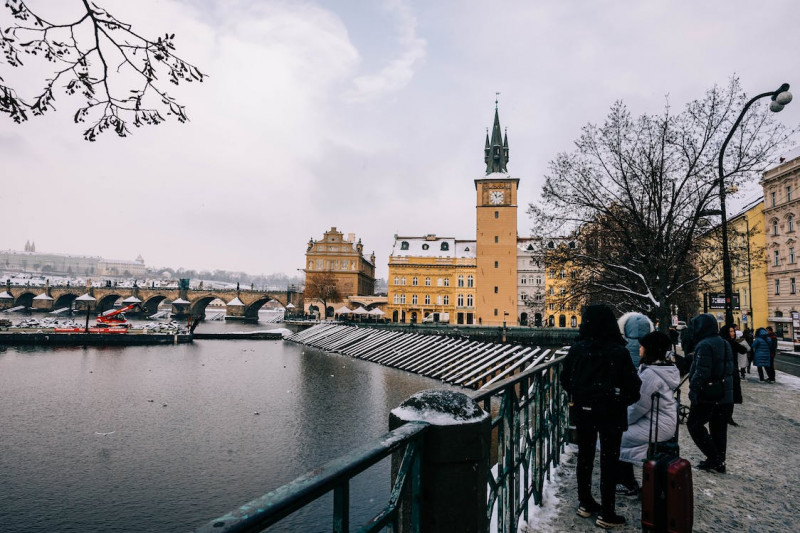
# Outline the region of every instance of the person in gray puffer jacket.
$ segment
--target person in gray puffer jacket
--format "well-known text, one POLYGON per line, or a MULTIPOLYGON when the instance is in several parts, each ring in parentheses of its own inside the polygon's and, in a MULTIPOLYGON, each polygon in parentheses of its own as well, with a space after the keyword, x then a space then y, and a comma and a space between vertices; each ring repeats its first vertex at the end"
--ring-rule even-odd
POLYGON ((691 408, 687 421, 687 429, 698 448, 706 455, 707 459, 698 464, 698 469, 722 473, 726 471, 727 425, 733 409, 733 373, 735 369, 732 350, 729 343, 719 336, 717 322, 712 314, 700 314, 691 321, 697 343, 689 372, 689 398, 691 402, 691 408), (701 391, 710 381, 722 379, 724 384, 724 393, 719 400, 711 400, 703 397, 701 391), (709 425, 710 432, 706 429, 705 424, 709 425))
POLYGON ((654 330, 654 325, 647 316, 637 312, 629 312, 622 315, 618 320, 619 328, 627 343, 626 346, 631 356, 634 366, 638 368, 640 361, 639 349, 640 345, 640 339, 654 330))

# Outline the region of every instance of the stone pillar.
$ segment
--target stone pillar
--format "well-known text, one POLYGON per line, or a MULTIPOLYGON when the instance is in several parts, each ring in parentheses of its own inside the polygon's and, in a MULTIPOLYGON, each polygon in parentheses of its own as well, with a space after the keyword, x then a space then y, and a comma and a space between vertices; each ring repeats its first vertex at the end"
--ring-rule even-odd
MULTIPOLYGON (((424 421, 432 424, 425 434, 422 459, 422 501, 421 532, 439 532, 482 533, 488 531, 487 511, 488 465, 491 429, 491 417, 481 409, 479 405, 466 395, 452 390, 426 390, 412 396, 391 412, 389 423, 390 431, 409 421, 424 421)), ((412 532, 410 504, 405 503, 411 499, 408 489, 403 496, 399 532, 412 532)), ((402 454, 398 452, 393 456, 392 475, 394 481, 402 454)))

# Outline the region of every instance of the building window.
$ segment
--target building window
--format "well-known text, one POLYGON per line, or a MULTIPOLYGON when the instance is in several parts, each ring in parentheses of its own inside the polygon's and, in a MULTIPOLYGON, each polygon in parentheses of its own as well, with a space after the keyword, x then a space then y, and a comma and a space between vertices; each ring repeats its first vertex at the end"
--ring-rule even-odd
POLYGON ((772 223, 773 235, 777 236, 778 234, 778 221, 776 218, 772 223))
POLYGON ((406 284, 406 279, 407 278, 403 277, 401 279, 401 285, 405 286, 406 284))
POLYGON ((555 269, 550 269, 549 272, 549 277, 551 278, 555 278, 556 276, 556 274, 555 269))
POLYGON ((473 307, 473 296, 472 294, 468 294, 467 297, 467 307, 473 307))
POLYGON ((408 250, 409 248, 409 243, 406 241, 402 241, 401 244, 401 250, 408 250))
POLYGON ((499 238, 498 236, 494 236, 494 242, 497 243, 499 242, 499 238))
POLYGON ((552 296, 553 294, 554 296, 554 288, 552 287, 551 286, 548 290, 548 294, 552 296))
POLYGON ((443 281, 443 283, 445 287, 449 287, 450 286, 450 282, 449 278, 444 278, 443 281))
POLYGON ((427 243, 423 243, 425 244, 422 244, 422 250, 427 250, 429 249, 429 245, 427 243))
POLYGON ((400 302, 401 304, 405 304, 406 302, 406 296, 405 294, 401 294, 400 297, 400 302))
POLYGON ((794 223, 793 218, 794 218, 792 214, 789 214, 787 218, 787 231, 789 232, 793 232, 794 230, 794 223))
POLYGON ((442 278, 436 278, 436 285, 437 287, 441 287, 442 285, 442 278))
POLYGON ((572 316, 570 320, 570 327, 574 328, 577 327, 577 318, 578 317, 572 316))
POLYGON ((796 285, 795 278, 793 277, 791 278, 790 279, 790 293, 792 294, 796 294, 796 285))
POLYGON ((467 287, 474 287, 474 279, 472 275, 468 275, 467 280, 467 287))
POLYGON ((565 270, 561 269, 559 273, 559 278, 564 279, 565 277, 565 270))
POLYGON ((494 286, 494 293, 497 294, 498 292, 498 286, 494 286))
POLYGON ((412 286, 418 286, 418 279, 417 277, 413 277, 412 280, 412 286))
POLYGON ((780 295, 780 279, 775 279, 775 295, 780 295))
POLYGON ((542 278, 541 276, 537 276, 536 279, 536 285, 541 285, 542 283, 542 278))
POLYGON ((464 295, 462 294, 458 294, 457 297, 457 306, 462 307, 464 306, 464 295))
POLYGON ((523 301, 526 301, 528 295, 524 292, 523 291, 520 295, 520 299, 523 301))
POLYGON ((524 285, 525 284, 527 283, 527 278, 523 277, 520 280, 520 284, 524 285))
POLYGON ((789 248, 789 255, 790 263, 795 263, 795 253, 794 248, 789 248))
POLYGON ((399 277, 394 277, 394 285, 399 285, 399 277))
POLYGON ((425 280, 425 286, 430 286, 431 284, 431 279, 428 277, 426 277, 425 280))
POLYGON ((549 310, 551 310, 551 311, 555 309, 555 307, 553 303, 550 303, 548 306, 549 310))
POLYGON ((499 213, 500 212, 496 211, 494 213, 494 218, 497 219, 499 218, 499 213))
POLYGON ((792 199, 792 193, 791 186, 787 186, 786 189, 787 198, 787 202, 790 202, 792 199))
POLYGON ((425 305, 430 305, 431 300, 430 295, 426 294, 424 300, 425 305))
POLYGON ((496 307, 494 310, 494 316, 498 316, 498 310, 496 307))
POLYGON ((412 294, 412 304, 415 305, 418 303, 418 297, 415 293, 413 296, 412 294))
POLYGON ((561 287, 560 290, 560 295, 563 296, 566 294, 566 289, 565 287, 561 287))
POLYGON ((746 307, 749 305, 747 300, 748 296, 747 289, 743 289, 743 306, 746 307))
POLYGON ((399 304, 399 294, 394 294, 394 296, 393 300, 394 304, 399 304))
POLYGON ((499 263, 498 261, 494 261, 494 268, 498 268, 499 267, 499 263))
POLYGON ((457 286, 460 287, 464 287, 464 279, 463 275, 459 275, 457 279, 457 286))
POLYGON ((771 198, 771 206, 774 207, 776 206, 776 194, 775 192, 771 192, 770 194, 771 198))
POLYGON ((442 242, 440 248, 441 251, 449 251, 449 243, 445 242, 442 242))
POLYGON ((573 279, 577 279, 577 272, 576 270, 572 270, 570 273, 570 278, 573 279))
POLYGON ((436 301, 437 305, 442 305, 443 301, 442 297, 441 295, 437 295, 436 301))
POLYGON ((779 258, 779 252, 780 251, 776 250, 774 252, 774 266, 779 266, 780 263, 779 258))
POLYGON ((449 295, 444 295, 443 298, 443 304, 445 305, 449 305, 449 295))

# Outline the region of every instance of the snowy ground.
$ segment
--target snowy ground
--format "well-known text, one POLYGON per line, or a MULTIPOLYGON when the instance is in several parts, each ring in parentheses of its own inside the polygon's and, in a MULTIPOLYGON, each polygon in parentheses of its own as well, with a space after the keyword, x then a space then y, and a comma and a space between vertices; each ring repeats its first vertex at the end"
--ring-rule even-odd
MULTIPOLYGON (((744 404, 735 406, 734 419, 741 425, 737 428, 729 425, 727 474, 711 474, 693 468, 695 507, 694 532, 783 532, 800 530, 800 517, 798 513, 797 488, 800 483, 800 415, 800 378, 777 371, 776 384, 760 383, 754 369, 743 385, 744 404)), ((562 465, 554 472, 551 485, 546 488, 545 506, 534 509, 528 526, 519 528, 523 532, 599 531, 593 520, 576 516, 577 496, 575 472, 576 448, 563 457, 562 465)), ((613 529, 622 532, 641 531, 640 520, 641 507, 638 498, 617 497, 617 512, 627 518, 628 526, 613 529)), ((684 424, 680 426, 681 455, 695 465, 704 458, 690 439, 684 424)), ((593 495, 599 500, 599 463, 595 464, 593 495)), ((641 480, 641 468, 637 475, 641 480)))

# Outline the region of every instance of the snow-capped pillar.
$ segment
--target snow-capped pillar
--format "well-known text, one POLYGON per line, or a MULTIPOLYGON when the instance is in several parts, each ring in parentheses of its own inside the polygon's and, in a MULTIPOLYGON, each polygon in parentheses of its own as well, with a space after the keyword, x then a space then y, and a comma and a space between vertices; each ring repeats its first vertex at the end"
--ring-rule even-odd
MULTIPOLYGON (((459 392, 447 390, 428 390, 415 394, 390 413, 389 426, 391 431, 409 421, 424 421, 431 424, 424 437, 421 476, 422 496, 421 531, 452 531, 481 533, 488 530, 486 511, 488 479, 488 464, 491 429, 491 418, 474 400, 459 392)), ((411 531, 410 505, 402 505, 399 532, 411 531)), ((402 454, 398 451, 392 459, 392 477, 394 481, 402 454)), ((404 502, 410 497, 410 491, 405 491, 404 502)))

